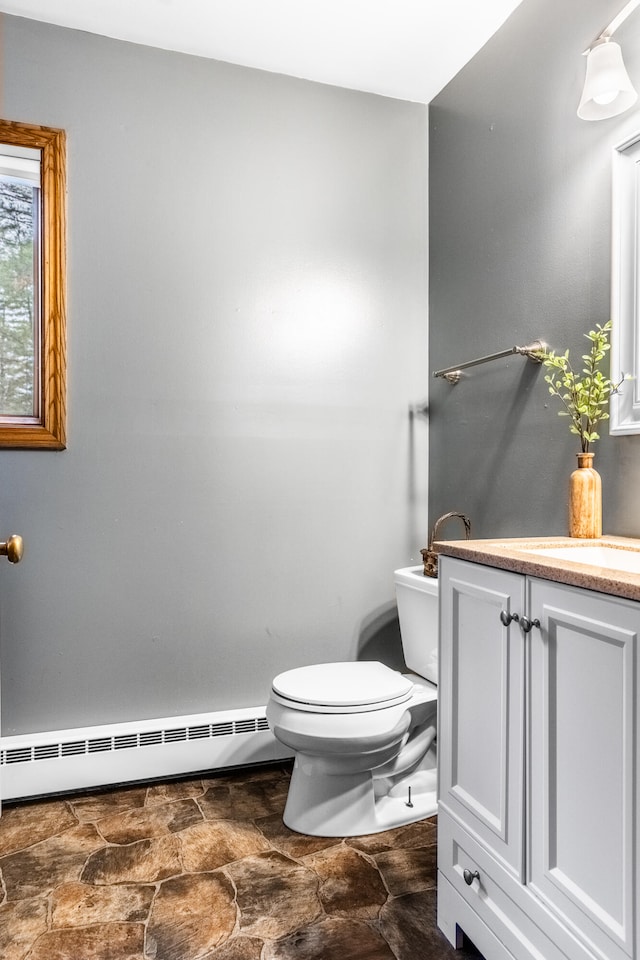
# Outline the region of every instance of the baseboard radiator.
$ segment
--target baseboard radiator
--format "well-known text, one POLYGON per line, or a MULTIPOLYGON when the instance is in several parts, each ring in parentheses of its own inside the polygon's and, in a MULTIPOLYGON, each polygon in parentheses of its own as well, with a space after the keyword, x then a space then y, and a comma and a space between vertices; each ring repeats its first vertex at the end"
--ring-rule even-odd
POLYGON ((262 706, 212 713, 62 730, 0 738, 0 798, 4 800, 21 799, 131 782, 158 779, 280 760, 290 757, 291 753, 277 741, 269 728, 262 706))

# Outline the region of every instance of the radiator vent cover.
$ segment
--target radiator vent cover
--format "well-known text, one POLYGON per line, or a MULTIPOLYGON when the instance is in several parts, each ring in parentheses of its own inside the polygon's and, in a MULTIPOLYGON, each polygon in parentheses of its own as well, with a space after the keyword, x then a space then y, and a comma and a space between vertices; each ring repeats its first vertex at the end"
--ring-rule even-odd
POLYGON ((276 739, 268 725, 265 705, 181 716, 165 717, 1 737, 0 742, 1 799, 5 801, 44 796, 88 789, 189 775, 204 771, 209 772, 291 758, 291 752, 276 739))
POLYGON ((269 727, 265 716, 257 716, 250 719, 175 727, 155 730, 145 730, 140 732, 60 742, 39 743, 29 747, 6 747, 0 751, 0 764, 5 765, 68 757, 81 755, 116 751, 188 741, 268 731, 269 727))

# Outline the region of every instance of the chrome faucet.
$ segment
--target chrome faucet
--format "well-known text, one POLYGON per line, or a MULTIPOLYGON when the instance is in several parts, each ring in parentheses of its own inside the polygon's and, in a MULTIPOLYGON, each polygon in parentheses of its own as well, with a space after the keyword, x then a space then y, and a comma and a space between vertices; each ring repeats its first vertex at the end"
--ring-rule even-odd
POLYGON ((471 524, 470 519, 465 515, 456 511, 447 513, 439 518, 435 523, 430 538, 428 548, 420 550, 424 564, 424 575, 434 578, 438 577, 438 554, 432 547, 436 539, 439 526, 449 519, 456 517, 460 518, 463 522, 465 530, 466 540, 470 540, 471 528, 471 524))

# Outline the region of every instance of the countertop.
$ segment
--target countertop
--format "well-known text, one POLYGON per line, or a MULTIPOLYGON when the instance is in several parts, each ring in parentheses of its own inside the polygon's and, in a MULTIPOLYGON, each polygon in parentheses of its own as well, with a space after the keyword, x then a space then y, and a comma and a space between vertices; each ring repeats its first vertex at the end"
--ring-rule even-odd
POLYGON ((436 541, 433 547, 438 554, 453 557, 536 577, 585 588, 633 600, 640 600, 640 573, 632 573, 580 562, 559 559, 542 555, 527 554, 524 550, 544 546, 568 548, 580 546, 610 546, 640 552, 640 540, 614 536, 604 536, 595 540, 587 540, 564 537, 481 539, 474 540, 436 541))

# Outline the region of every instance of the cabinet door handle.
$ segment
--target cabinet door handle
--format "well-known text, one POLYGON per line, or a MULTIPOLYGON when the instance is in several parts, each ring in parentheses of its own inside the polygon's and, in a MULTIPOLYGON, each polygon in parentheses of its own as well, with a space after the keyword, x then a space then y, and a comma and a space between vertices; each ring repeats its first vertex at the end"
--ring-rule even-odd
POLYGON ((465 882, 469 887, 473 882, 475 878, 479 880, 480 876, 478 870, 472 872, 467 867, 463 871, 463 877, 465 882))
POLYGON ((523 616, 520 620, 521 627, 525 633, 529 633, 533 627, 541 628, 540 620, 536 618, 532 620, 525 616, 523 616))
POLYGON ((500 615, 500 620, 504 626, 508 626, 512 621, 519 622, 519 615, 516 613, 509 613, 505 610, 501 610, 500 615))

